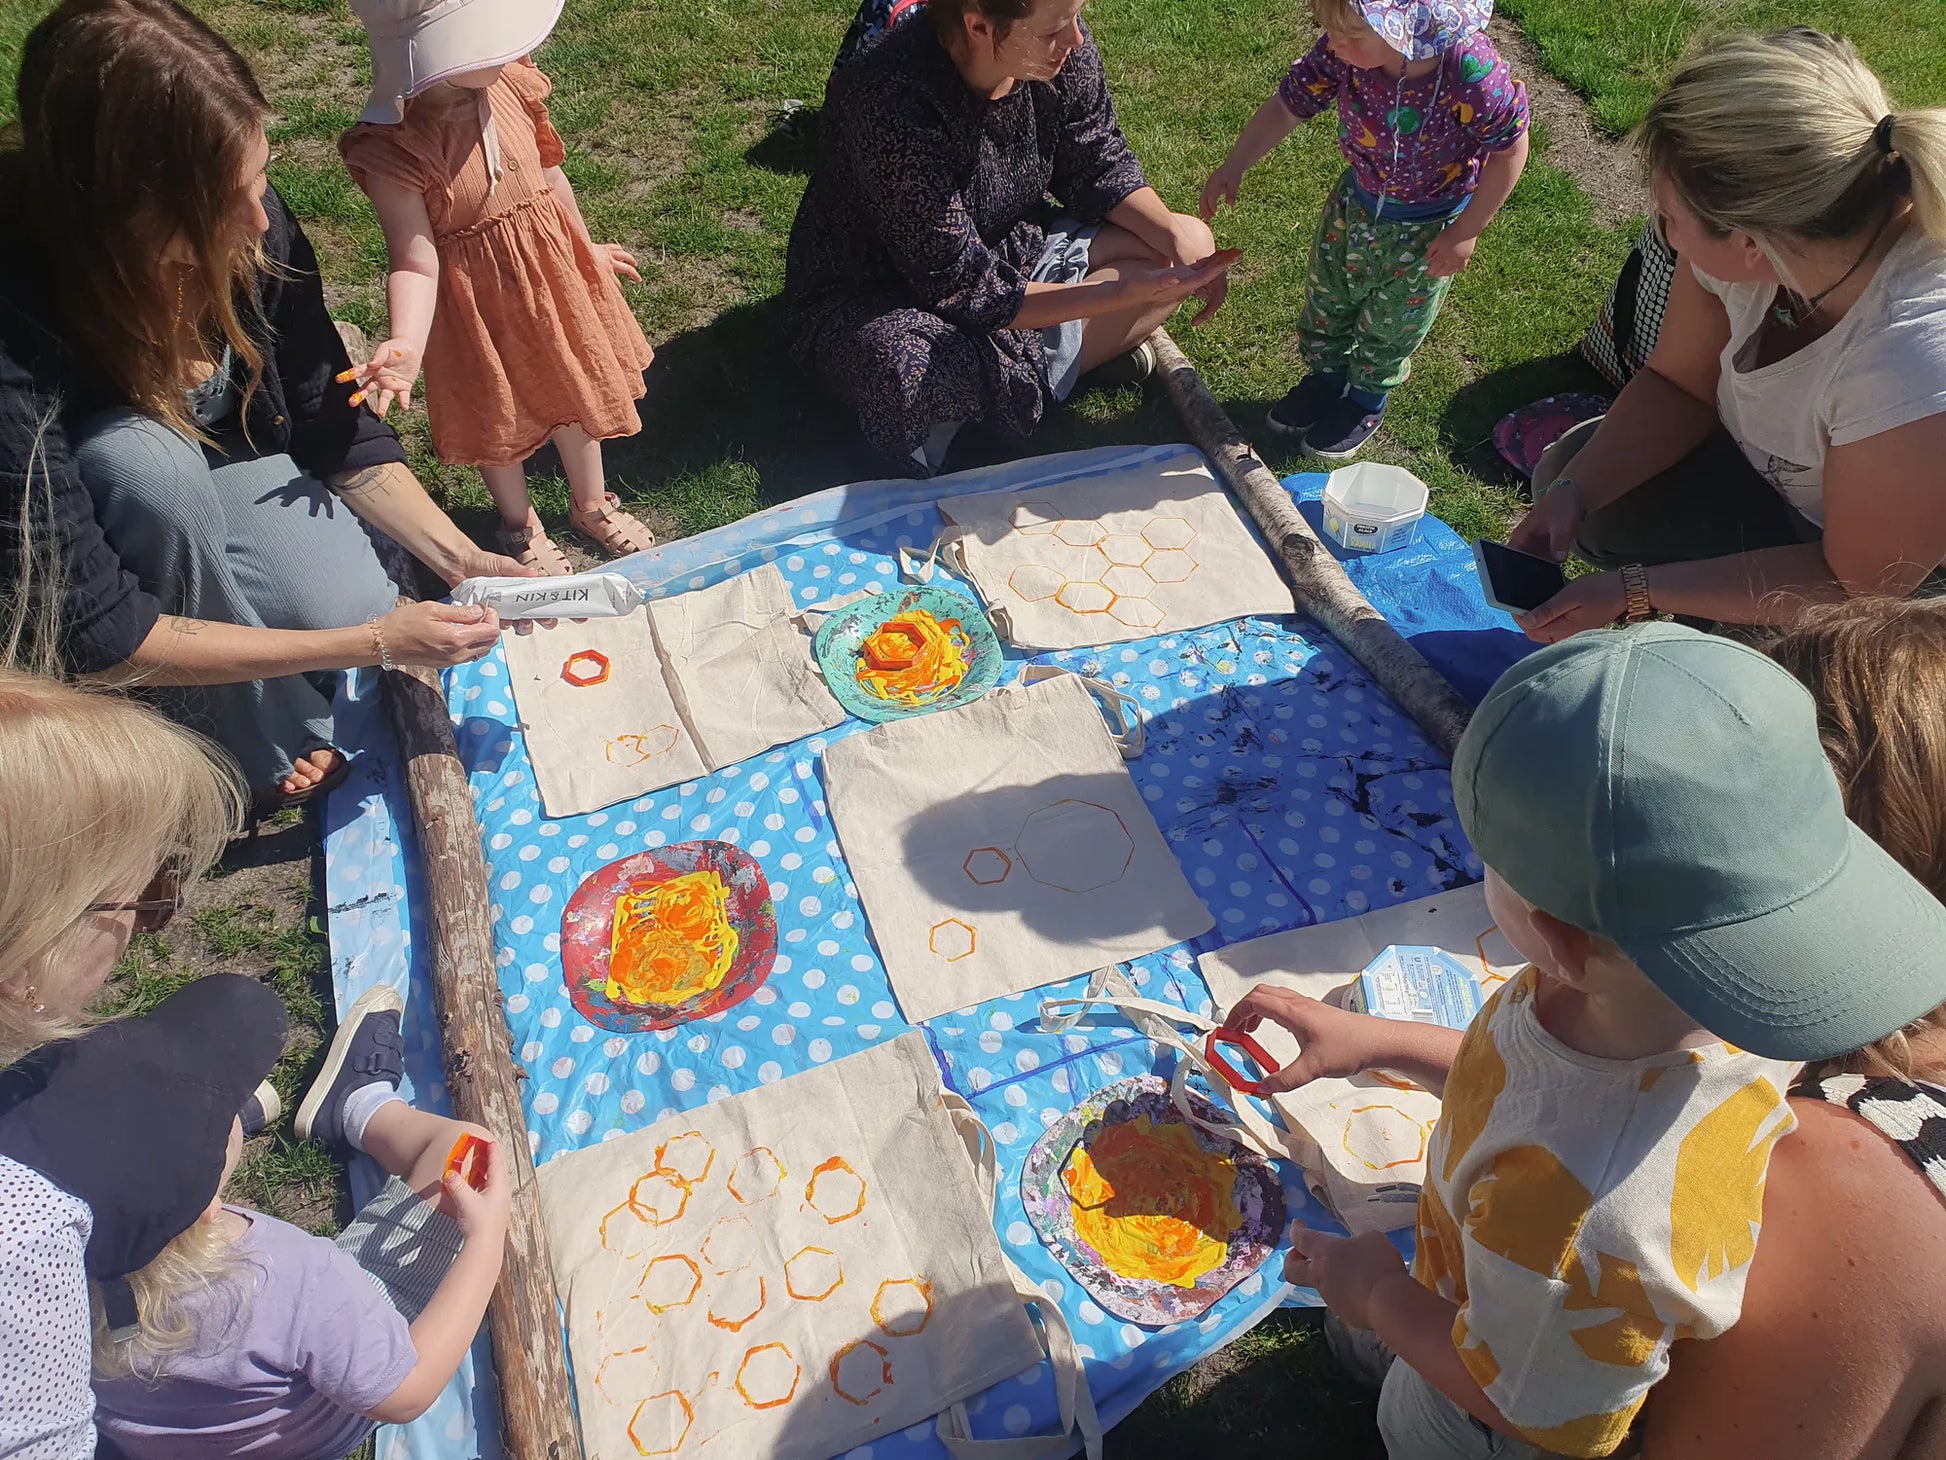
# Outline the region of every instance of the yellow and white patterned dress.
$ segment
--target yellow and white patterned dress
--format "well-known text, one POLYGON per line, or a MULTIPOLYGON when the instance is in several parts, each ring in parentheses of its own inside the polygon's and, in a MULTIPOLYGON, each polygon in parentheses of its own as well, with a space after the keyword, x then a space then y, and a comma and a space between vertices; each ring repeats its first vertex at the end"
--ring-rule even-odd
POLYGON ((1568 1048, 1543 1029, 1534 1007, 1539 975, 1532 967, 1496 993, 1465 1035, 1446 1088, 1419 1209, 1416 1279, 1461 1306, 1452 1337, 1464 1364, 1509 1421, 1542 1450, 1575 1456, 1605 1456, 1620 1444, 1649 1389, 1667 1371, 1669 1346, 1678 1338, 1712 1339, 1736 1323, 1761 1222, 1763 1190, 1772 1148, 1795 1125, 1785 1095, 1794 1066, 1718 1044, 1630 1061, 1599 1060, 1568 1048))

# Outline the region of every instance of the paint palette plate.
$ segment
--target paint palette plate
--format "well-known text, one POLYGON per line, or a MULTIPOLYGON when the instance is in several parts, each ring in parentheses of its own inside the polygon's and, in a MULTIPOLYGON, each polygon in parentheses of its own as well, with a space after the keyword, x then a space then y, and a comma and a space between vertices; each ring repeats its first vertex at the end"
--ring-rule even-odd
MULTIPOLYGON (((1136 1325, 1163 1326, 1198 1317, 1270 1257, 1286 1224, 1282 1184, 1267 1162, 1240 1144, 1190 1126, 1171 1103, 1168 1081, 1145 1074, 1099 1089, 1044 1132, 1027 1157, 1021 1178, 1023 1202, 1037 1234, 1102 1309, 1136 1325)), ((1223 1113, 1191 1091, 1189 1100, 1199 1117, 1220 1122, 1223 1113)))
POLYGON ((716 839, 667 845, 610 863, 585 877, 563 909, 560 944, 564 979, 575 1010, 598 1027, 622 1034, 662 1029, 728 1009, 748 998, 770 975, 777 951, 777 925, 769 884, 759 864, 739 847, 716 839), (658 886, 700 874, 714 874, 726 894, 720 914, 735 938, 735 947, 719 979, 669 1002, 619 996, 611 983, 616 909, 626 895, 640 898, 658 886))
POLYGON ((885 591, 833 611, 817 631, 813 649, 827 686, 847 713, 874 724, 964 705, 982 696, 998 682, 1004 665, 1002 650, 984 611, 971 598, 941 588, 926 586, 885 591), (923 611, 942 623, 958 624, 969 666, 963 678, 948 690, 910 704, 882 697, 859 683, 858 664, 864 644, 890 620, 914 611, 923 611))

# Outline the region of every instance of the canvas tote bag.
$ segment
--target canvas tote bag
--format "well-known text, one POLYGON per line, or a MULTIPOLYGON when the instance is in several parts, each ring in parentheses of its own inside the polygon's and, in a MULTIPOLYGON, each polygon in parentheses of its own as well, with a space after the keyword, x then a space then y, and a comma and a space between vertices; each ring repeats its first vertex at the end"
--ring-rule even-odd
POLYGON ((1065 1435, 985 1442, 971 1439, 963 1409, 941 1421, 947 1444, 969 1460, 1037 1460, 1098 1447, 1099 1429, 1070 1333, 1054 1307, 1004 1258, 991 1225, 993 1146, 964 1103, 945 1094, 923 1036, 915 1032, 846 1058, 664 1120, 548 1163, 539 1173, 542 1205, 566 1320, 588 1460, 629 1460, 646 1453, 818 1460, 924 1420, 1052 1356, 1065 1435), (1038 1304, 1040 1334, 1022 1303, 1038 1304))
POLYGON ((719 585, 647 604, 621 617, 535 626, 532 632, 503 634, 502 646, 544 809, 551 818, 579 814, 703 775, 840 723, 845 715, 817 673, 808 635, 776 566, 768 564, 719 585))
MULTIPOLYGON (((1348 1079, 1320 1079, 1269 1099, 1284 1129, 1284 1152, 1304 1168, 1311 1191, 1355 1234, 1411 1226, 1425 1175, 1425 1150, 1442 1109, 1437 1096, 1380 1070, 1348 1079)), ((1198 964, 1218 1008, 1230 1009, 1254 986, 1265 982, 1335 1004, 1359 972, 1388 945, 1440 946, 1464 963, 1488 992, 1521 970, 1525 962, 1494 928, 1481 883, 1347 919, 1275 934, 1202 954, 1198 964)), ((1288 1031, 1266 1020, 1253 1035, 1273 1058, 1283 1065, 1297 1058, 1301 1046, 1288 1031)))
POLYGON ((830 814, 902 1012, 910 1023, 1134 958, 1208 931, 1214 918, 1196 897, 1131 779, 1091 694, 1134 717, 1126 736, 1139 734, 1140 716, 1110 687, 1056 670, 1046 679, 1030 673, 968 706, 880 726, 832 745, 823 756, 830 814))
MULTIPOLYGON (((1251 615, 1287 615, 1296 611, 1291 589, 1206 466, 1156 464, 1018 493, 989 493, 942 500, 938 510, 953 526, 934 549, 978 587, 1000 636, 1016 646, 1038 652, 1112 643, 1201 627, 1251 615)), ((931 565, 901 554, 908 576, 929 578, 931 565)))

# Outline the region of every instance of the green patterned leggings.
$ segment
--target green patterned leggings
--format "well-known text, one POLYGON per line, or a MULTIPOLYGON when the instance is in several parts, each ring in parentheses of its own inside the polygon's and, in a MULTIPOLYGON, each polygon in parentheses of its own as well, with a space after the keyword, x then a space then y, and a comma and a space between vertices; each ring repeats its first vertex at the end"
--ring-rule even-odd
POLYGON ((1300 353, 1309 371, 1346 374, 1353 388, 1381 393, 1404 383, 1410 371, 1410 358, 1430 332, 1452 281, 1427 275, 1424 256, 1450 219, 1401 223, 1375 218, 1354 195, 1350 171, 1345 173, 1326 205, 1313 241, 1306 299, 1300 323, 1300 353))

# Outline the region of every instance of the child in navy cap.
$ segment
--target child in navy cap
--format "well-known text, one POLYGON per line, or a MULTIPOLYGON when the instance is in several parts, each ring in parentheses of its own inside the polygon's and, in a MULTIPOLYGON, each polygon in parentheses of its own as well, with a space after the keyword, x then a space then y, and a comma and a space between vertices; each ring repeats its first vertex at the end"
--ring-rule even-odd
POLYGON ((446 1386, 473 1340, 500 1269, 510 1192, 502 1157, 490 1143, 471 1185, 444 1167, 459 1136, 485 1132, 372 1094, 398 1083, 397 996, 370 998, 345 1021, 307 1108, 310 1129, 371 1147, 395 1178, 337 1244, 221 1199, 242 1150, 244 1112, 284 1048, 285 1014, 275 993, 251 980, 219 975, 190 984, 144 1017, 105 1025, 82 1038, 43 1047, 0 1076, 0 1150, 86 1203, 94 1219, 85 1257, 94 1309, 96 1425, 127 1460, 241 1454, 285 1460, 339 1460, 380 1423, 416 1419, 446 1386), (342 1110, 360 1092, 369 1108, 348 1131, 342 1110), (370 1273, 353 1252, 383 1254, 385 1271, 370 1273))

